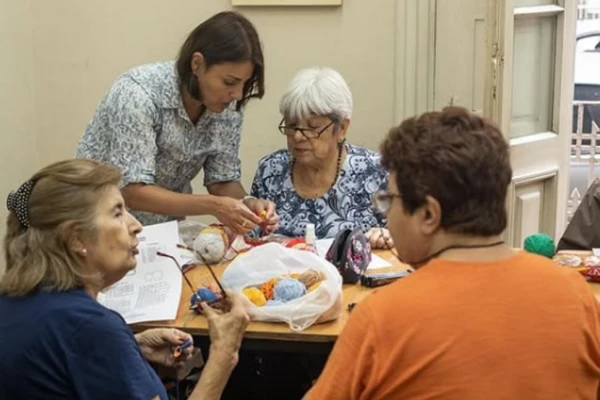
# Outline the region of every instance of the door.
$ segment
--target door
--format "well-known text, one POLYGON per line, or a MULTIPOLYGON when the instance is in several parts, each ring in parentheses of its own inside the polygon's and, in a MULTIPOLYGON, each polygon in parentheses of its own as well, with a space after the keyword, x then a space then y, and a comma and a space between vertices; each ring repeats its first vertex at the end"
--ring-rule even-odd
POLYGON ((486 62, 485 21, 487 7, 485 1, 479 0, 435 0, 435 62, 433 103, 436 110, 440 110, 446 106, 451 105, 463 106, 478 113, 482 112, 484 104, 484 90, 486 62))
POLYGON ((576 14, 576 2, 572 0, 489 0, 487 17, 488 61, 484 101, 484 113, 496 121, 510 142, 513 180, 509 190, 507 202, 509 219, 505 237, 508 243, 514 246, 522 246, 524 238, 532 233, 543 232, 558 240, 564 229, 568 182, 569 145, 571 134, 571 102, 573 94, 573 66, 576 14))

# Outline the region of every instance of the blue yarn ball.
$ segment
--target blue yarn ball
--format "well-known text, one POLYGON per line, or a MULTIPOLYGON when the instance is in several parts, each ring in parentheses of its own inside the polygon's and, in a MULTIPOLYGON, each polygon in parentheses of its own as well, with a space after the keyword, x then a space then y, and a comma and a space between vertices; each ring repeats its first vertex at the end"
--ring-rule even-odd
POLYGON ((202 300, 199 300, 207 303, 211 303, 217 300, 217 298, 216 294, 209 289, 207 288, 202 288, 197 290, 195 295, 192 295, 190 301, 192 305, 193 306, 197 304, 199 302, 198 297, 202 300))
POLYGON ((279 306, 285 304, 282 301, 278 300, 268 300, 265 305, 266 306, 279 306))
POLYGON ((304 295, 307 291, 306 286, 299 281, 295 279, 291 278, 285 278, 276 283, 274 290, 274 299, 284 302, 290 301, 300 297, 304 295))

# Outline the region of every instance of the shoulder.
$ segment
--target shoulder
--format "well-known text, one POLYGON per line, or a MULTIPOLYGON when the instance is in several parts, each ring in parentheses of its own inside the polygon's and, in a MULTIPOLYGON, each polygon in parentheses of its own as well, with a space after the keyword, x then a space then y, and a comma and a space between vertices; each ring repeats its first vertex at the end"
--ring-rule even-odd
POLYGON ((345 165, 355 170, 366 170, 370 173, 383 172, 385 171, 381 165, 381 157, 379 153, 356 145, 349 144, 346 146, 347 152, 347 162, 345 165))
POLYGON ((82 290, 75 290, 64 292, 51 292, 41 296, 39 299, 40 303, 49 304, 43 308, 47 311, 43 314, 45 319, 54 323, 66 324, 74 328, 80 327, 89 323, 102 320, 102 323, 106 323, 113 327, 118 326, 124 322, 120 316, 113 311, 108 309, 89 296, 82 290))
POLYGON ((260 159, 258 163, 259 169, 263 169, 270 168, 277 166, 288 166, 291 160, 290 154, 286 149, 281 149, 274 152, 260 159))
POLYGON ((347 144, 347 152, 349 156, 354 157, 362 157, 379 163, 381 158, 380 154, 378 152, 359 146, 351 144, 347 144))
POLYGON ((178 79, 173 61, 148 64, 136 67, 129 70, 117 78, 111 89, 111 93, 115 93, 125 92, 129 96, 136 98, 144 95, 156 105, 164 107, 178 107, 181 103, 178 79))

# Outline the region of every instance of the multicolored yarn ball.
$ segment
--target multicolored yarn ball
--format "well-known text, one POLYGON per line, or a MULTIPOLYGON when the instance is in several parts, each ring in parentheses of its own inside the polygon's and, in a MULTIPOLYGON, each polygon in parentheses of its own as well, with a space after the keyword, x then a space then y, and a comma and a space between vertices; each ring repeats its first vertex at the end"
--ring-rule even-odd
POLYGON ((266 299, 262 291, 255 287, 248 287, 244 289, 243 288, 243 292, 246 297, 255 305, 260 307, 265 305, 266 303, 266 299))
POLYGON ((285 304, 281 301, 277 300, 268 300, 265 305, 266 306, 279 306, 285 304))
POLYGON ((274 287, 278 281, 278 279, 274 278, 268 281, 263 283, 259 288, 264 295, 267 300, 269 300, 273 299, 274 293, 274 287))
POLYGON ((530 235, 525 239, 524 244, 524 250, 528 252, 544 256, 548 258, 552 258, 555 253, 555 245, 553 239, 549 235, 545 234, 538 233, 530 235))
POLYGON ((300 297, 304 295, 307 291, 306 286, 296 279, 290 278, 284 278, 275 285, 274 290, 274 299, 284 302, 290 301, 300 297))

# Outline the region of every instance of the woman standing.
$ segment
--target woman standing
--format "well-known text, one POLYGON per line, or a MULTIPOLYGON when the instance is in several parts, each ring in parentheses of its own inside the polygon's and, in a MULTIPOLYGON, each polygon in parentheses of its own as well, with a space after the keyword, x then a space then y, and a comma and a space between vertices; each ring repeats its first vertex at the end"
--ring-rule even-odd
POLYGON ((236 12, 224 12, 211 17, 193 30, 183 45, 176 62, 164 62, 140 66, 125 73, 116 80, 98 107, 78 146, 77 157, 102 161, 120 168, 123 174, 122 189, 123 195, 133 214, 145 225, 163 222, 192 215, 212 215, 238 233, 245 233, 261 223, 268 232, 277 229, 278 220, 273 203, 248 196, 240 182, 241 177, 239 151, 243 118, 243 108, 252 97, 262 98, 264 91, 264 62, 258 34, 250 21, 236 12), (192 195, 191 180, 204 169, 204 183, 209 195, 192 195), (267 216, 264 220, 258 216, 265 212, 267 216))

